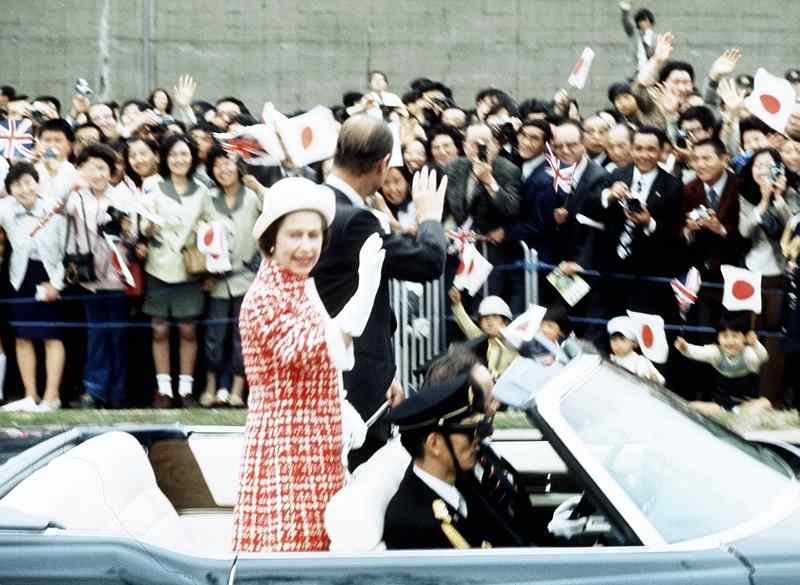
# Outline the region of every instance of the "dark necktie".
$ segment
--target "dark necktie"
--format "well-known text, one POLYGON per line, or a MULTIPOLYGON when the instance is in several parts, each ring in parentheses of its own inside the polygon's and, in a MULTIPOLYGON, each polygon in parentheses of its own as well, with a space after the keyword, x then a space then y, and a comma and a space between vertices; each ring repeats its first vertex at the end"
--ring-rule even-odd
MULTIPOLYGON (((619 238, 617 249, 617 253, 620 259, 623 260, 627 259, 631 252, 633 237, 635 226, 634 222, 627 218, 626 219, 619 238)), ((642 182, 640 178, 636 184, 634 194, 637 199, 640 199, 642 191, 642 182)))
POLYGON ((716 209, 717 204, 718 200, 718 195, 713 187, 708 189, 707 197, 708 207, 712 209, 716 209))

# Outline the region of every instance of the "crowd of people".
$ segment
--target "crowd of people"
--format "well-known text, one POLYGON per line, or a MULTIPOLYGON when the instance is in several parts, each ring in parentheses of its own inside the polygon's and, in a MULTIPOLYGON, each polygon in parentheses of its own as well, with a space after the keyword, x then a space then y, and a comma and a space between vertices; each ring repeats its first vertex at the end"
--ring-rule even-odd
MULTIPOLYGON (((382 71, 370 72, 367 92, 348 92, 332 110, 339 123, 375 110, 399 128, 402 161, 387 170, 364 200, 391 233, 407 240, 424 239, 423 218, 412 196, 412 175, 427 166, 448 179, 442 225, 445 231, 469 225, 495 269, 489 277, 490 300, 451 290, 451 338, 474 310, 482 323, 496 316, 500 326, 526 310, 520 241, 537 251, 540 303, 563 313, 561 329, 604 341, 609 354, 624 327, 606 328, 606 323, 630 310, 663 316, 675 348, 668 363, 648 375, 693 400, 717 397, 721 377, 712 367, 696 366, 684 338, 701 345, 719 341, 707 332, 733 326, 741 345, 765 349, 757 368, 744 369, 748 381, 737 386, 736 398, 766 396, 777 405, 791 405, 796 374, 787 356, 798 351, 794 269, 800 163, 800 116, 794 114, 782 134, 748 112, 743 99, 753 88, 753 76, 737 73, 738 49, 724 51, 701 80, 690 63, 674 58, 671 33, 655 34, 653 13, 623 8, 623 19, 634 50, 634 75, 608 87, 608 107, 586 114, 575 97, 560 89, 552 98, 517 99, 498 88, 483 88, 468 107, 456 103, 446 82, 419 77, 395 95, 382 71), (721 264, 745 267, 762 275, 764 308, 760 315, 728 315, 721 306, 721 264), (566 276, 583 273, 592 291, 572 308, 544 278, 555 266, 566 276), (665 279, 683 276, 694 266, 704 283, 692 308, 682 315, 665 279), (554 178, 550 153, 572 174, 566 179, 554 178)), ((0 163, 4 186, 0 212, 4 248, 2 309, 13 326, 4 330, 0 372, 6 377, 6 401, 18 396, 20 379, 25 398, 13 408, 48 412, 68 403, 87 408, 152 404, 156 407, 245 406, 247 389, 238 320, 242 302, 263 257, 252 231, 272 187, 286 176, 341 187, 333 159, 299 167, 287 156, 276 166, 252 165, 222 147, 214 135, 259 123, 240 99, 229 95, 212 102, 197 99, 197 82, 186 74, 171 91, 157 87, 145 100, 97 101, 81 83, 66 109, 55 96, 26 96, 5 85, 0 102, 5 122, 31 120, 36 143, 24 157, 9 147, 0 163), (230 250, 230 269, 220 274, 202 273, 191 266, 198 224, 215 222, 224 227, 230 250), (16 369, 4 353, 16 355, 16 369)), ((490 368, 498 376, 513 354, 496 335, 497 324, 463 331, 473 339, 488 332, 490 368)), ((404 266, 397 260, 391 276, 407 280, 438 278, 426 265, 404 266)), ((449 255, 443 271, 449 289, 458 266, 458 256, 449 255)), ((394 363, 376 380, 359 381, 389 387, 394 363)), ((800 94, 800 71, 791 68, 785 76, 800 94)))

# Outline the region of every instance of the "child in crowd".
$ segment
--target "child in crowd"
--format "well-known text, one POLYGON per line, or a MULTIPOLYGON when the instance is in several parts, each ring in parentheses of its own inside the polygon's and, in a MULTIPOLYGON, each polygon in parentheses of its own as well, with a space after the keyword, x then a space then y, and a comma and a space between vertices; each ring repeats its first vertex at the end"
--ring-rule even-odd
POLYGON ((498 296, 487 296, 481 302, 478 309, 478 325, 470 318, 463 306, 460 291, 453 286, 449 292, 454 317, 459 327, 467 338, 471 340, 486 339, 488 345, 485 356, 487 365, 493 378, 497 379, 517 356, 517 350, 502 338, 501 331, 512 319, 512 313, 506 302, 498 296))
POLYGON ((619 316, 610 320, 607 325, 607 330, 609 335, 610 353, 609 357, 612 362, 617 364, 634 374, 640 377, 662 385, 666 382, 664 377, 655 367, 650 360, 636 351, 638 347, 634 324, 628 316, 619 316))
POLYGON ((759 341, 755 332, 751 330, 745 318, 737 316, 723 316, 717 329, 718 343, 700 346, 687 343, 682 337, 676 338, 674 346, 687 358, 711 364, 719 373, 717 389, 713 401, 728 409, 741 402, 753 399, 758 397, 758 381, 755 375, 768 359, 768 352, 759 341))

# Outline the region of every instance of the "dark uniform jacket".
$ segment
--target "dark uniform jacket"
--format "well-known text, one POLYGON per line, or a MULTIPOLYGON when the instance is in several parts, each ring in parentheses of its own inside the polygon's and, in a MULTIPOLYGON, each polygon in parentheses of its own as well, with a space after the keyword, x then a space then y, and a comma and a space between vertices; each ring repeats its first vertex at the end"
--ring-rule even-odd
MULTIPOLYGON (((329 245, 322 255, 312 274, 322 301, 331 316, 336 316, 353 295, 358 285, 359 252, 365 240, 373 233, 381 234, 386 252, 381 281, 368 322, 362 335, 354 340, 355 367, 343 374, 349 400, 365 421, 385 402, 385 394, 395 374, 394 353, 391 340, 397 323, 390 304, 388 280, 392 278, 416 282, 425 282, 438 278, 444 270, 446 243, 441 223, 432 221, 423 222, 419 227, 416 238, 403 235, 384 233, 378 220, 370 210, 356 207, 344 193, 329 186, 336 194, 336 216, 329 230, 329 245)), ((372 436, 384 441, 388 438, 389 424, 376 423, 369 429, 372 436)))
POLYGON ((412 463, 408 468, 397 492, 390 502, 385 514, 383 539, 388 549, 423 549, 456 548, 454 542, 449 538, 443 525, 449 523, 434 516, 434 501, 440 501, 446 507, 451 525, 471 548, 516 546, 520 544, 516 537, 497 518, 478 494, 479 488, 471 473, 465 476, 466 480, 456 485, 467 504, 467 518, 463 517, 414 473, 412 463))

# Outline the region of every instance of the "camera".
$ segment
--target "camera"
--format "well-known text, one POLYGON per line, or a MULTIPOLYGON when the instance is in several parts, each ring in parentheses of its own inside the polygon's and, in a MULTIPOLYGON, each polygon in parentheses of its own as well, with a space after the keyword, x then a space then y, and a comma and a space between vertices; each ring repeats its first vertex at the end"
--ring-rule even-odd
POLYGON ((784 166, 780 163, 774 163, 771 167, 769 176, 772 183, 776 182, 779 178, 785 174, 784 166))
POLYGON ((106 212, 110 217, 109 221, 98 227, 101 233, 119 237, 122 233, 122 221, 127 218, 127 214, 115 207, 109 206, 106 212))
POLYGON ((694 141, 691 133, 683 130, 678 130, 676 134, 675 146, 679 148, 684 149, 688 148, 690 144, 694 141))
POLYGON ((48 112, 48 107, 44 104, 40 102, 34 102, 31 107, 31 118, 35 121, 39 123, 46 121, 48 112))
POLYGON ((75 83, 74 90, 77 94, 87 97, 93 94, 93 92, 89 85, 87 80, 82 78, 78 78, 75 83))
POLYGON ((55 148, 51 147, 47 149, 46 149, 42 155, 43 160, 51 160, 56 159, 58 155, 58 151, 55 148))
POLYGON ((689 220, 693 221, 710 220, 711 216, 707 207, 701 205, 691 211, 688 216, 689 220))
POLYGON ((488 162, 488 148, 486 144, 482 143, 477 145, 477 155, 479 160, 484 163, 488 162))
POLYGON ((639 199, 631 198, 626 198, 623 205, 629 212, 634 213, 638 213, 642 212, 644 208, 643 203, 639 199))

